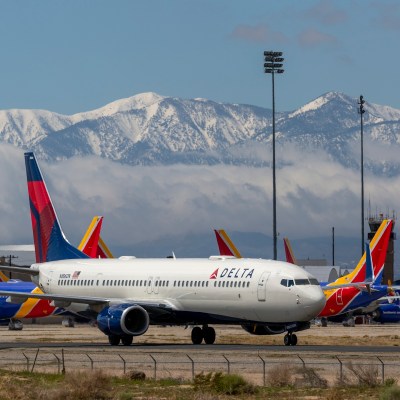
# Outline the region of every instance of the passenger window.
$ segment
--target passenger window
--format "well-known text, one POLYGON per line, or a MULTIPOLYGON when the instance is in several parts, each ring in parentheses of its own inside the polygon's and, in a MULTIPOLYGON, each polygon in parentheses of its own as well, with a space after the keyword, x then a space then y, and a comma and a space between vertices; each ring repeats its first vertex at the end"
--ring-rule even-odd
POLYGON ((247 287, 249 287, 250 286, 250 282, 247 282, 247 287))

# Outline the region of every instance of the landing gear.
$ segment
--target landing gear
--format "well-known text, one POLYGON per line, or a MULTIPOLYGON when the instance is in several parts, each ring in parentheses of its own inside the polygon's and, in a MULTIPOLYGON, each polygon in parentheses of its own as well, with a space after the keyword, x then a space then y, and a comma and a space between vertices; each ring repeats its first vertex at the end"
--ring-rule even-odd
POLYGON ((284 336, 284 342, 285 346, 293 346, 297 345, 297 335, 293 333, 289 332, 284 336))
POLYGON ((124 346, 130 346, 132 344, 133 340, 133 336, 129 335, 127 336, 123 336, 121 337, 121 341, 124 346))
POLYGON ((216 334, 214 328, 210 327, 206 326, 208 327, 203 327, 202 332, 203 330, 203 334, 204 342, 207 344, 212 344, 215 342, 216 334))
POLYGON ((191 335, 191 339, 193 344, 201 344, 203 340, 207 344, 212 344, 215 342, 216 334, 214 328, 207 326, 209 325, 205 325, 201 328, 197 326, 192 329, 191 335))
POLYGON ((193 344, 201 344, 201 343, 203 339, 203 333, 201 328, 199 327, 194 327, 192 330, 191 335, 191 339, 193 344))
POLYGON ((23 328, 23 322, 21 320, 15 319, 10 319, 8 326, 8 329, 14 331, 18 330, 22 330, 23 328))
POLYGON ((121 338, 119 336, 115 335, 109 335, 108 338, 110 345, 114 346, 118 346, 120 342, 121 338))

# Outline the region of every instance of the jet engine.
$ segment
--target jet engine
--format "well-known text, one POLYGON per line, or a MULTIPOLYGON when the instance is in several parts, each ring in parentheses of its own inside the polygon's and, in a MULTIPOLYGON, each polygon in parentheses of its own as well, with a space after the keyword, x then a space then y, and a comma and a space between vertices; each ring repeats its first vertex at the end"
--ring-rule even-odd
POLYGON ((146 310, 139 305, 125 304, 120 304, 114 305, 105 308, 98 314, 97 319, 98 328, 107 335, 114 335, 121 336, 125 335, 138 336, 143 334, 147 331, 149 324, 149 316, 146 310))

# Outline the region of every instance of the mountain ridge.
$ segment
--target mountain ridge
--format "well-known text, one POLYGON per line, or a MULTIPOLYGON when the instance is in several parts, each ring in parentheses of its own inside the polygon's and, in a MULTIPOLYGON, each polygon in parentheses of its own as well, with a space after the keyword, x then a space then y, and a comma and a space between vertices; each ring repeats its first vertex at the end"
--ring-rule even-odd
MULTIPOLYGON (((205 99, 184 99, 164 96, 151 92, 117 100, 97 109, 68 116, 44 110, 0 110, 0 142, 8 143, 21 148, 35 151, 42 160, 53 161, 78 156, 95 155, 126 164, 139 165, 204 164, 208 165, 223 164, 262 166, 269 163, 267 154, 254 158, 250 150, 259 144, 269 146, 272 138, 272 111, 266 108, 242 104, 219 103, 205 99)), ((348 168, 357 168, 352 146, 360 137, 360 117, 357 113, 358 100, 339 92, 328 92, 293 111, 276 113, 276 129, 277 145, 282 147, 290 143, 302 150, 313 151, 324 150, 335 160, 348 168)), ((400 146, 400 110, 367 102, 365 106, 364 123, 365 139, 381 146, 400 146)), ((384 163, 366 159, 366 168, 377 174, 400 174, 400 163, 395 160, 384 163)))

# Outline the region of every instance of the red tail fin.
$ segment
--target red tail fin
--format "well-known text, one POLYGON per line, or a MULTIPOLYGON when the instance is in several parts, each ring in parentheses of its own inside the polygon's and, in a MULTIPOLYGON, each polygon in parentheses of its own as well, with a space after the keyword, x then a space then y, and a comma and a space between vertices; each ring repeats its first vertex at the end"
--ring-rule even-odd
POLYGON ((219 247, 220 255, 227 256, 233 256, 237 258, 242 258, 242 256, 229 237, 223 229, 219 230, 214 230, 216 236, 218 247, 219 247))

